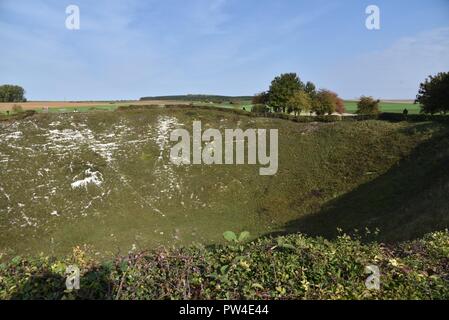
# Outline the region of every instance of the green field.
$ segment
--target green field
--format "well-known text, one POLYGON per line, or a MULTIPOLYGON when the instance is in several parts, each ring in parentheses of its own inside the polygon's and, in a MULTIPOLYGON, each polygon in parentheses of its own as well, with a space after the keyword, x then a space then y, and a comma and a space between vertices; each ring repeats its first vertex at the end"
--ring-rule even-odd
MULTIPOLYGON (((420 108, 419 104, 414 104, 411 102, 381 102, 379 106, 382 113, 383 112, 402 113, 406 108, 410 114, 417 114, 420 112, 420 108)), ((241 109, 245 108, 246 111, 250 111, 252 107, 251 101, 247 100, 248 101, 241 101, 237 103, 232 104, 228 103, 224 103, 216 104, 218 103, 197 102, 194 104, 215 107, 227 108, 232 109, 241 109)), ((353 101, 345 100, 345 108, 347 113, 356 113, 357 109, 357 101, 353 101)))
MULTIPOLYGON (((419 104, 414 104, 411 102, 405 102, 401 103, 397 102, 394 103, 390 102, 381 102, 379 106, 380 106, 380 111, 383 112, 402 113, 404 109, 408 110, 410 114, 417 114, 420 112, 420 108, 419 104)), ((350 113, 355 113, 357 110, 357 102, 355 101, 345 101, 345 107, 347 112, 350 113)))
MULTIPOLYGON (((63 107, 64 106, 48 108, 50 113, 64 113, 78 111, 78 112, 101 111, 113 111, 122 106, 128 106, 134 104, 131 102, 129 103, 111 103, 107 104, 103 103, 96 105, 76 107, 77 106, 63 107)), ((226 101, 220 103, 199 101, 191 101, 185 100, 179 102, 187 105, 190 103, 201 106, 206 106, 242 110, 251 111, 252 105, 251 100, 240 100, 233 103, 226 101)), ((408 110, 410 114, 417 114, 420 112, 420 108, 419 104, 414 104, 411 102, 380 102, 380 111, 385 112, 402 113, 404 109, 408 110)), ((357 102, 352 100, 351 101, 347 100, 345 103, 346 113, 355 113, 357 109, 357 102)), ((157 101, 147 100, 148 105, 164 103, 164 100, 159 100, 157 101)), ((42 107, 33 109, 42 114, 43 110, 42 107)), ((167 100, 166 104, 175 104, 176 102, 167 100)), ((0 110, 0 114, 6 114, 6 110, 0 110)), ((142 106, 142 101, 138 103, 142 106)))
MULTIPOLYGON (((116 110, 119 106, 120 105, 95 105, 97 106, 82 107, 78 107, 74 108, 72 107, 66 108, 68 107, 52 108, 48 109, 49 113, 56 113, 73 112, 75 108, 77 112, 81 112, 98 111, 112 111, 116 110)), ((37 112, 42 113, 43 111, 42 109, 38 109, 37 112)))
POLYGON ((136 248, 151 248, 161 245, 185 245, 194 242, 209 244, 222 242, 222 233, 227 230, 250 231, 253 237, 301 231, 313 235, 334 237, 338 226, 348 231, 380 228, 379 239, 390 241, 406 240, 448 226, 447 182, 449 178, 446 168, 449 149, 448 127, 435 123, 394 123, 376 121, 300 124, 282 120, 241 116, 223 111, 181 107, 177 109, 153 108, 125 111, 59 114, 39 114, 0 128, 0 255, 7 256, 40 252, 58 255, 68 254, 73 246, 87 244, 101 256, 109 256, 136 248), (258 176, 258 166, 176 166, 168 162, 168 130, 179 127, 191 129, 192 120, 201 120, 206 128, 279 128, 279 172, 274 176, 258 176))
MULTIPOLYGON (((150 98, 142 98, 143 101, 147 101, 149 105, 154 101, 165 101, 163 100, 171 101, 190 102, 196 105, 210 106, 234 109, 245 109, 250 112, 252 105, 252 97, 248 96, 235 97, 231 96, 198 95, 180 95, 178 96, 161 96, 150 98)), ((403 101, 381 101, 380 108, 382 112, 402 113, 404 109, 408 110, 410 114, 417 114, 420 110, 419 104, 415 104, 410 100, 405 100, 403 101)), ((357 109, 357 100, 344 100, 347 113, 355 113, 357 109)))
MULTIPOLYGON (((79 112, 102 111, 113 111, 117 109, 118 107, 123 106, 127 106, 130 104, 97 104, 99 105, 85 106, 71 106, 67 107, 61 106, 53 107, 48 109, 48 112, 43 110, 42 107, 36 108, 31 108, 31 110, 35 110, 38 113, 64 113, 79 112)), ((4 114, 3 115, 7 114, 7 110, 0 110, 0 114, 4 114)), ((10 114, 12 113, 10 110, 10 114)))

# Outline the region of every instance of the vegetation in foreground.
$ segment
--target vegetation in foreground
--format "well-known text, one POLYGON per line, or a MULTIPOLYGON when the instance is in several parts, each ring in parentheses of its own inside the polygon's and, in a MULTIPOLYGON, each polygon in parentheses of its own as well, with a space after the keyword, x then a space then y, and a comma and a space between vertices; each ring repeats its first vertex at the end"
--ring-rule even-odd
POLYGON ((343 234, 333 241, 328 241, 322 238, 309 238, 299 234, 283 237, 259 239, 247 244, 237 241, 225 246, 203 247, 198 245, 177 249, 162 248, 149 252, 131 252, 127 257, 120 257, 111 262, 99 263, 89 257, 85 250, 74 248, 72 257, 62 260, 43 256, 33 259, 15 258, 5 264, 0 264, 0 299, 449 299, 449 235, 448 230, 429 234, 422 239, 393 246, 375 243, 363 244, 358 240, 343 234), (75 264, 81 269, 80 290, 67 291, 65 283, 67 266, 75 264), (369 275, 364 272, 367 265, 376 265, 380 271, 380 290, 368 289, 365 283, 369 275))

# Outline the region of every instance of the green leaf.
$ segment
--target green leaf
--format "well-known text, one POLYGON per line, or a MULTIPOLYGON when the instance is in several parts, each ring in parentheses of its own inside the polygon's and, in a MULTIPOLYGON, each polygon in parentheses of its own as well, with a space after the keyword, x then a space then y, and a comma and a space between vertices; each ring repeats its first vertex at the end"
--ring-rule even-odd
POLYGON ((285 249, 289 249, 294 250, 296 249, 294 245, 293 247, 293 245, 284 243, 285 244, 282 244, 279 246, 285 249))
POLYGON ((109 271, 113 269, 114 266, 112 261, 107 261, 103 263, 103 267, 109 271))
POLYGON ((278 247, 280 248, 294 250, 297 248, 291 244, 285 243, 283 238, 278 238, 277 241, 278 247))
POLYGON ((252 286, 253 288, 258 289, 259 289, 263 290, 264 288, 261 284, 257 283, 253 283, 252 286))
POLYGON ((237 237, 235 233, 231 231, 227 231, 223 233, 223 236, 225 240, 230 242, 235 241, 233 242, 237 241, 237 237))
POLYGON ((244 231, 240 233, 238 240, 240 242, 242 242, 249 238, 250 234, 248 231, 244 231))
POLYGON ((128 269, 128 263, 126 261, 122 261, 120 264, 120 269, 122 272, 126 272, 128 269))
POLYGON ((17 256, 11 259, 11 263, 14 265, 19 265, 21 263, 22 259, 22 257, 21 256, 17 256))
POLYGON ((229 267, 228 265, 225 265, 221 267, 220 270, 222 274, 225 274, 227 271, 229 267))

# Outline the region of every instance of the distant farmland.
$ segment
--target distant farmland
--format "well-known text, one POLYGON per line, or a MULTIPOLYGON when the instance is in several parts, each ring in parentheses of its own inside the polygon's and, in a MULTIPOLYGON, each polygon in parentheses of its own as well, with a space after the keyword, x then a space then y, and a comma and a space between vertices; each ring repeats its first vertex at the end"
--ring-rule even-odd
MULTIPOLYGON (((405 108, 412 114, 416 114, 420 112, 420 104, 414 104, 412 100, 402 100, 393 101, 385 100, 380 102, 380 111, 385 112, 402 113, 405 108)), ((355 113, 357 109, 357 101, 353 100, 346 100, 345 105, 346 111, 349 113, 355 113)))
MULTIPOLYGON (((380 111, 385 112, 402 113, 406 108, 410 114, 418 114, 420 111, 420 104, 414 104, 412 100, 394 101, 389 101, 385 100, 380 102, 380 111)), ((252 107, 251 100, 243 100, 238 102, 231 102, 227 101, 219 104, 211 102, 197 102, 194 104, 205 105, 209 105, 213 107, 229 108, 238 109, 244 109, 250 111, 252 107)), ((357 101, 353 100, 346 100, 345 103, 346 113, 356 113, 357 109, 357 101)))
MULTIPOLYGON (((4 113, 8 110, 11 110, 14 105, 19 105, 25 110, 35 110, 39 112, 43 111, 47 106, 50 112, 71 112, 75 110, 82 112, 98 110, 114 110, 121 106, 138 105, 162 105, 175 104, 179 105, 192 103, 205 106, 245 110, 250 111, 252 107, 251 97, 247 96, 236 97, 196 95, 186 95, 184 96, 174 96, 141 98, 141 100, 125 101, 85 101, 77 102, 55 101, 32 101, 24 103, 0 103, 0 113, 4 113)), ((417 114, 420 110, 419 104, 414 104, 412 100, 385 100, 380 102, 380 108, 382 112, 402 113, 404 109, 408 110, 410 114, 417 114)), ((346 112, 351 113, 355 113, 357 109, 357 100, 346 100, 345 103, 346 112)))
POLYGON ((20 105, 25 110, 30 110, 43 111, 47 106, 50 112, 63 112, 76 110, 82 112, 93 110, 114 110, 121 106, 138 105, 143 105, 150 104, 154 105, 177 104, 188 104, 189 102, 162 100, 154 100, 150 102, 146 101, 131 100, 129 101, 81 101, 77 102, 73 101, 68 102, 66 101, 34 101, 18 103, 0 103, 0 112, 4 113, 8 110, 11 110, 14 105, 20 105))

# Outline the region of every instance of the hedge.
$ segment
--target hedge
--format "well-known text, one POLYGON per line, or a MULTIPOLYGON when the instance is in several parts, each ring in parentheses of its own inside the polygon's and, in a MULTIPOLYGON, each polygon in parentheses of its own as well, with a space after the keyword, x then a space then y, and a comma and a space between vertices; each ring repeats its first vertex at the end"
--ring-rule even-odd
POLYGON ((393 122, 406 121, 417 122, 432 121, 449 123, 449 115, 439 115, 417 114, 413 114, 405 115, 398 113, 382 113, 378 116, 380 120, 395 121, 393 122))
POLYGON ((118 257, 110 261, 98 262, 88 249, 75 248, 71 257, 59 258, 41 256, 34 258, 16 257, 0 265, 0 299, 449 299, 449 231, 430 233, 419 240, 393 245, 366 243, 343 234, 331 241, 320 238, 310 238, 300 234, 271 238, 260 238, 249 243, 233 242, 228 245, 206 247, 197 245, 181 248, 162 248, 146 252, 132 252, 127 256, 118 257), (80 290, 67 291, 65 285, 65 269, 74 263, 81 269, 80 290), (380 290, 370 289, 365 284, 368 276, 365 272, 367 265, 376 265, 380 272, 380 290))
MULTIPOLYGON (((233 109, 217 107, 213 107, 213 110, 221 111, 251 117, 258 117, 275 118, 293 121, 302 123, 317 122, 357 121, 375 120, 379 120, 395 122, 404 121, 416 122, 433 121, 449 123, 449 115, 436 115, 414 114, 405 116, 405 115, 398 113, 387 113, 387 112, 376 114, 359 114, 348 116, 333 115, 311 116, 296 116, 279 112, 263 112, 263 108, 257 106, 257 108, 253 108, 251 112, 238 109, 233 109)), ((196 105, 192 104, 188 105, 182 104, 176 104, 174 105, 140 105, 122 106, 117 109, 118 111, 133 110, 144 110, 148 108, 160 108, 162 107, 170 109, 189 108, 206 110, 210 110, 211 106, 196 105)))

